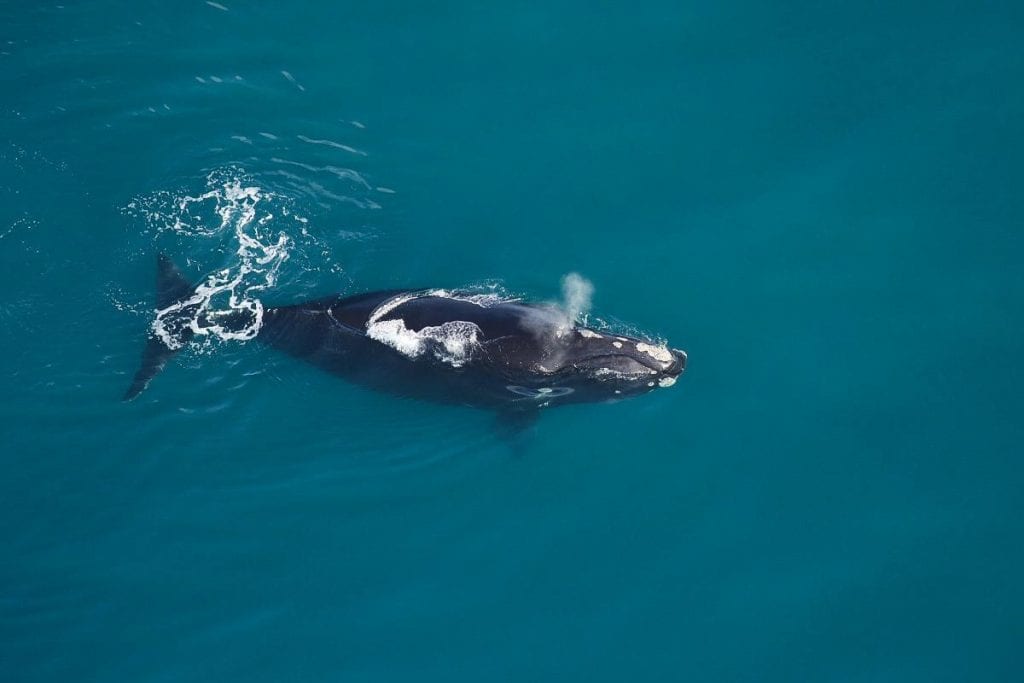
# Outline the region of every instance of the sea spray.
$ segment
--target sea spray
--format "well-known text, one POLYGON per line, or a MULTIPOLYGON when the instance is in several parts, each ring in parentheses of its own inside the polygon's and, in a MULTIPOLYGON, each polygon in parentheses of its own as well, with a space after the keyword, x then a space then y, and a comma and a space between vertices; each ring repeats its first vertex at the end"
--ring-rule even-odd
POLYGON ((562 307, 568 319, 568 325, 570 326, 578 322, 586 323, 587 317, 590 310, 594 291, 594 287, 591 282, 576 272, 571 272, 562 277, 562 307))

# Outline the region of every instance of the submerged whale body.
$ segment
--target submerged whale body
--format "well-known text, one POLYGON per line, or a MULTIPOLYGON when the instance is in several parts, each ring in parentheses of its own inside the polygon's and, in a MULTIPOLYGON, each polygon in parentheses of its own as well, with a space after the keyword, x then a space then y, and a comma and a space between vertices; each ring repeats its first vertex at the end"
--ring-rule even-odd
POLYGON ((617 400, 672 385, 685 368, 686 353, 647 340, 613 335, 573 324, 559 308, 505 300, 495 296, 453 293, 441 290, 388 290, 349 296, 331 296, 299 304, 262 310, 262 321, 252 336, 251 316, 235 310, 225 315, 205 312, 202 298, 166 256, 158 256, 157 290, 158 320, 144 350, 141 365, 124 398, 129 401, 139 395, 170 358, 204 328, 241 334, 250 329, 250 337, 361 385, 401 395, 463 405, 536 413, 537 408, 569 403, 617 400))

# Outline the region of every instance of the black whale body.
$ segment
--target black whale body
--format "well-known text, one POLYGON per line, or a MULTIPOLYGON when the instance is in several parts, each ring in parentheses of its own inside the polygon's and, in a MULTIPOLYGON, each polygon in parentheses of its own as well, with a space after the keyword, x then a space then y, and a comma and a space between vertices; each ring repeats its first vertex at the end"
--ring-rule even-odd
MULTIPOLYGON (((571 324, 562 312, 554 307, 433 290, 389 290, 350 296, 333 296, 293 305, 265 309, 255 339, 355 383, 395 394, 440 402, 533 413, 538 408, 567 403, 616 400, 672 385, 685 368, 686 354, 645 340, 611 335, 571 324)), ((216 325, 222 330, 243 329, 252 317, 235 312, 225 316, 203 312, 201 298, 166 256, 158 257, 157 302, 162 319, 162 333, 150 335, 138 371, 124 399, 134 399, 177 351, 193 337, 197 318, 201 327, 216 325)))

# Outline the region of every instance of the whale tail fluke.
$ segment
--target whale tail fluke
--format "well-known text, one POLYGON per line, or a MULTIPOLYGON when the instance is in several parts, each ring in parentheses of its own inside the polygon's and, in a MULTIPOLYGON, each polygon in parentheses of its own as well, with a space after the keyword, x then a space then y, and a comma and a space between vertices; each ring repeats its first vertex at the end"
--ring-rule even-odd
MULTIPOLYGON (((140 394, 173 356, 191 339, 192 331, 188 325, 172 325, 164 325, 174 329, 174 338, 170 339, 156 335, 151 331, 142 353, 140 366, 123 398, 124 401, 132 400, 140 394)), ((195 288, 190 284, 170 258, 161 253, 157 259, 157 292, 156 301, 158 310, 164 310, 192 296, 195 288)), ((190 314, 189 307, 182 307, 180 312, 182 319, 190 314)))

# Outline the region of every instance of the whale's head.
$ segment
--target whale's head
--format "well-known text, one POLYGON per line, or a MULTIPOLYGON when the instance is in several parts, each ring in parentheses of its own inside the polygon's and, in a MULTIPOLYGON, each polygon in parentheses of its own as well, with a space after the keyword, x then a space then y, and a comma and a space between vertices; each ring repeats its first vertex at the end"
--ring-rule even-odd
POLYGON ((579 326, 550 326, 540 335, 511 353, 505 353, 505 359, 527 360, 518 366, 515 381, 505 388, 524 399, 533 399, 545 404, 549 401, 560 403, 614 401, 671 387, 686 368, 687 356, 685 352, 652 340, 615 334, 579 326))
POLYGON ((576 391, 587 393, 588 400, 625 398, 672 386, 685 369, 687 357, 684 351, 670 348, 663 343, 627 336, 615 335, 582 327, 575 327, 565 332, 561 345, 563 352, 557 374, 576 386, 576 391))

